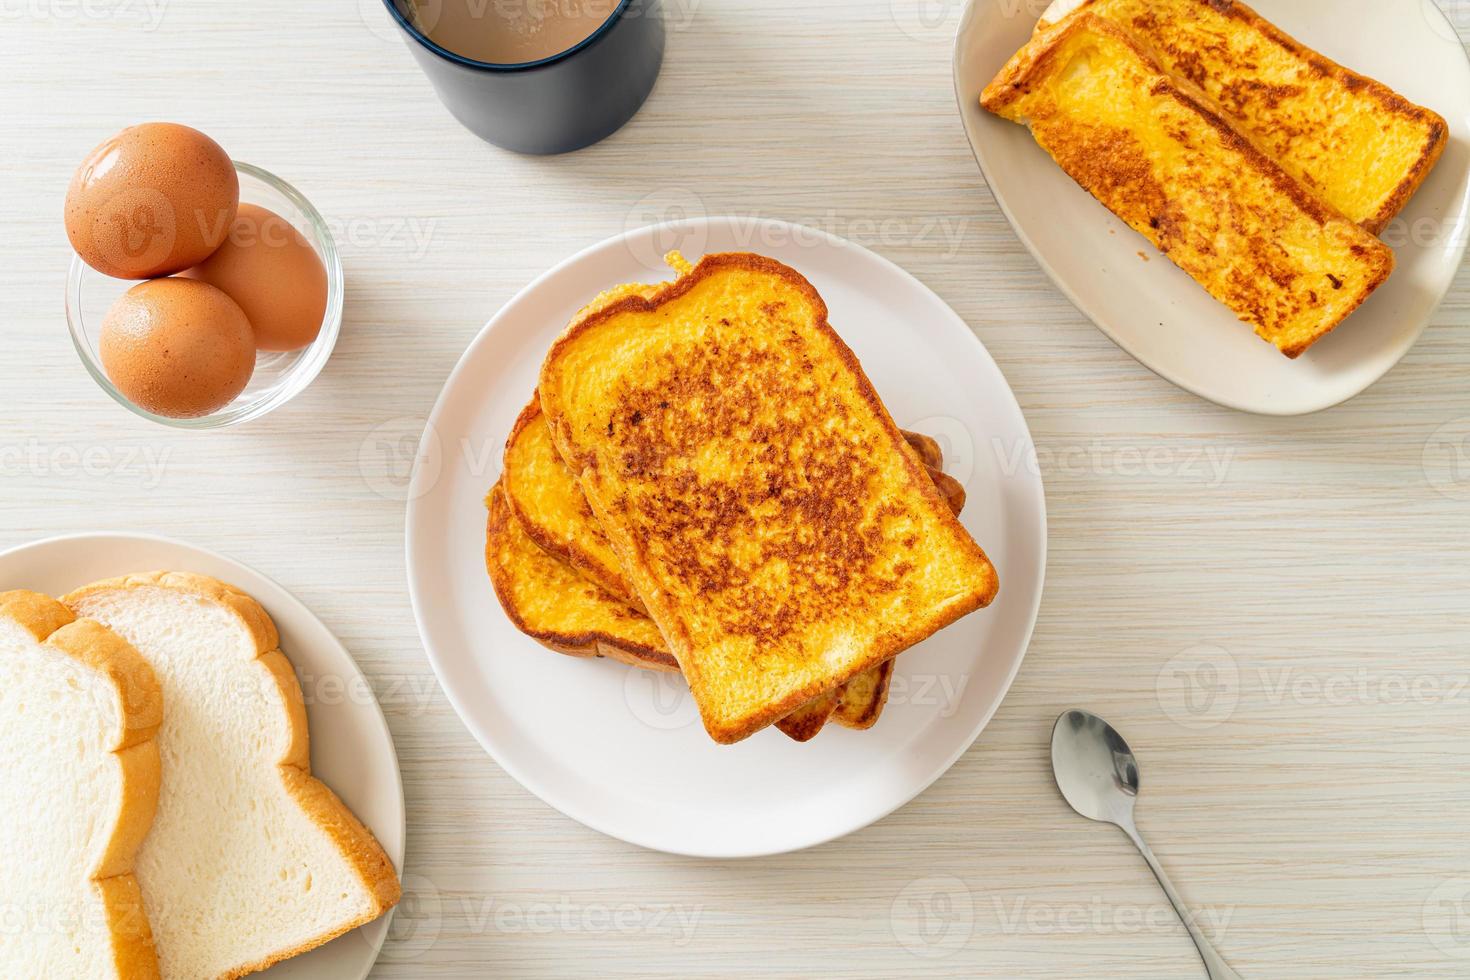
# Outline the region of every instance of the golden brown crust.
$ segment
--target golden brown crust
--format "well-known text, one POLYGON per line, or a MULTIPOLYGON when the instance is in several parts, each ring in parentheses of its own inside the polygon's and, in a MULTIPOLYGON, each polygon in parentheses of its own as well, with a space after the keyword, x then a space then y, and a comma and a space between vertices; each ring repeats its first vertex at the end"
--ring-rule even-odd
POLYGON ((1412 102, 1379 81, 1354 71, 1328 58, 1297 40, 1239 0, 1198 0, 1207 3, 1248 25, 1270 39, 1284 50, 1303 59, 1321 77, 1335 79, 1352 91, 1370 96, 1379 102, 1385 112, 1422 122, 1426 125, 1427 139, 1417 160, 1375 216, 1361 222, 1368 231, 1378 235, 1402 209, 1416 192, 1440 158, 1447 144, 1448 129, 1446 121, 1438 113, 1412 102))
MULTIPOLYGON (((678 673, 678 665, 666 647, 654 648, 636 642, 626 635, 615 636, 597 631, 566 632, 528 624, 515 597, 516 577, 532 574, 527 568, 509 567, 500 557, 507 536, 512 534, 520 524, 506 489, 499 484, 487 495, 486 566, 493 587, 506 615, 519 631, 559 654, 582 658, 604 657, 639 668, 678 673)), ((849 728, 870 729, 883 711, 894 664, 892 660, 813 701, 776 723, 779 730, 798 741, 806 741, 815 736, 830 718, 849 728)), ((966 495, 963 486, 951 476, 925 466, 956 516, 963 510, 966 495)), ((938 444, 927 437, 905 432, 908 441, 922 457, 943 461, 938 444)))
MULTIPOLYGON (((520 413, 506 442, 500 490, 518 526, 539 550, 581 573, 586 580, 644 617, 643 604, 631 596, 631 590, 573 475, 551 443, 538 398, 534 397, 520 413)), ((578 657, 604 657, 639 667, 677 672, 677 664, 664 646, 651 650, 624 631, 614 634, 585 630, 572 635, 544 617, 532 627, 514 593, 536 574, 524 557, 513 567, 495 567, 497 552, 521 553, 501 538, 512 530, 492 517, 487 527, 487 565, 499 599, 520 630, 556 652, 578 657)), ((942 451, 935 439, 905 430, 904 438, 924 462, 926 470, 956 514, 963 507, 965 492, 961 485, 935 468, 943 464, 942 451)), ((830 698, 843 699, 847 684, 832 694, 816 700, 776 724, 782 731, 801 742, 815 736, 837 705, 830 698), (824 701, 830 702, 825 714, 820 707, 824 701)), ((499 505, 486 502, 492 511, 499 505)), ((865 691, 873 685, 860 684, 865 691)))
POLYGON ((896 661, 891 659, 871 672, 871 689, 859 687, 850 690, 841 698, 833 719, 844 727, 857 730, 866 730, 874 726, 886 705, 896 661))
POLYGON ((374 907, 364 916, 334 926, 331 930, 297 947, 281 950, 255 964, 246 965, 226 976, 241 977, 313 949, 354 928, 376 919, 395 905, 401 896, 401 886, 396 872, 376 838, 324 783, 312 777, 309 770, 309 735, 303 695, 288 658, 279 649, 279 635, 274 623, 259 602, 245 593, 211 577, 191 573, 155 572, 124 576, 91 584, 68 595, 64 601, 71 605, 90 595, 126 589, 156 587, 193 595, 225 607, 237 617, 251 637, 256 656, 280 690, 287 715, 288 740, 277 768, 285 790, 307 815, 327 833, 374 900, 374 907))
POLYGON ((158 681, 145 660, 128 643, 93 620, 77 619, 63 603, 42 594, 22 590, 0 593, 0 618, 11 618, 41 642, 78 661, 108 680, 117 693, 120 718, 111 749, 120 769, 120 807, 91 877, 101 900, 117 977, 150 980, 159 976, 153 938, 133 869, 137 851, 153 822, 160 785, 160 757, 155 737, 162 717, 162 694, 158 681))
POLYGON ((956 479, 936 468, 925 466, 928 474, 946 503, 957 517, 962 512, 967 501, 967 494, 963 485, 956 479))
POLYGON ((918 454, 922 462, 933 471, 941 470, 943 466, 943 455, 940 445, 934 438, 920 433, 904 430, 905 439, 918 454))
MULTIPOLYGON (((517 570, 506 565, 499 556, 507 534, 526 529, 515 517, 503 487, 498 482, 487 496, 486 568, 494 590, 503 610, 517 630, 557 653, 582 658, 604 657, 633 666, 664 672, 678 672, 678 664, 668 649, 637 642, 630 637, 618 636, 595 630, 567 632, 527 622, 515 597, 514 589, 517 570)), ((619 601, 609 593, 608 601, 619 601)))
MULTIPOLYGON (((557 456, 551 463, 557 473, 548 473, 548 465, 536 448, 542 443, 538 423, 544 424, 539 399, 535 394, 520 413, 506 441, 500 485, 509 508, 525 533, 541 550, 563 561, 614 597, 645 616, 647 611, 613 556, 606 554, 611 549, 576 483, 576 477, 557 456), (563 526, 557 534, 557 518, 548 515, 545 499, 548 494, 556 498, 575 497, 582 516, 576 530, 563 526), (556 486, 548 486, 548 477, 556 477, 556 486)), ((941 494, 949 498, 957 492, 962 507, 964 492, 957 482, 938 471, 944 460, 938 442, 930 437, 904 430, 904 438, 918 454, 931 478, 940 483, 941 494)))
MULTIPOLYGON (((1313 77, 1338 83, 1347 91, 1374 99, 1384 113, 1423 124, 1425 137, 1417 158, 1388 197, 1384 199, 1376 212, 1363 218, 1360 222, 1365 229, 1376 235, 1398 214, 1417 191, 1443 154, 1448 138, 1448 124, 1437 112, 1412 102, 1384 84, 1333 61, 1285 32, 1245 3, 1234 0, 1192 0, 1197 4, 1239 22, 1303 64, 1313 77)), ((1064 24, 1069 20, 1103 5, 1099 0, 1087 0, 1057 24, 1064 24)), ((1038 26, 1038 33, 1056 26, 1043 21, 1038 26)))
POLYGON ((540 488, 520 485, 521 470, 511 462, 511 454, 533 424, 543 417, 539 399, 534 393, 530 403, 522 410, 506 442, 505 461, 500 482, 507 502, 523 529, 541 549, 563 560, 603 589, 638 612, 647 614, 642 602, 619 568, 612 566, 589 549, 578 536, 560 537, 551 534, 542 521, 538 520, 525 503, 529 495, 537 493, 540 488))
POLYGON ((819 734, 838 709, 840 698, 838 691, 834 690, 815 699, 775 723, 775 727, 794 741, 807 742, 819 734))
POLYGON ((912 636, 892 631, 875 636, 864 653, 822 680, 812 681, 730 724, 704 715, 707 732, 718 742, 734 743, 769 725, 840 684, 886 660, 926 636, 993 600, 998 584, 986 558, 952 514, 865 375, 855 355, 830 326, 826 304, 809 282, 793 269, 766 257, 747 253, 724 253, 705 256, 692 271, 647 297, 633 294, 573 322, 553 345, 542 367, 540 391, 542 405, 562 456, 579 476, 579 482, 618 556, 697 693, 702 681, 699 663, 688 656, 694 645, 685 621, 648 573, 650 559, 645 543, 619 531, 609 502, 600 498, 596 480, 587 478, 597 470, 596 454, 578 448, 563 422, 556 368, 568 348, 590 330, 624 313, 651 313, 685 295, 715 273, 732 268, 780 279, 809 305, 815 333, 825 338, 881 429, 883 439, 902 462, 904 492, 922 500, 928 512, 937 516, 941 533, 949 537, 954 548, 975 549, 990 571, 984 590, 968 594, 934 614, 927 622, 912 622, 912 636))
MULTIPOLYGON (((1217 292, 1201 276, 1201 261, 1191 270, 1171 237, 1190 225, 1190 215, 1181 213, 1164 188, 1149 180, 1149 166, 1136 151, 1118 144, 1110 153, 1096 153, 1093 147, 1042 143, 1079 184, 1200 282, 1288 358, 1296 358, 1346 320, 1391 275, 1396 261, 1392 250, 1364 232, 1351 249, 1365 273, 1353 282, 1353 293, 1327 317, 1312 325, 1311 335, 1291 341, 1286 312, 1300 298, 1285 291, 1296 273, 1264 264, 1259 275, 1232 282, 1228 295, 1217 292), (1130 203, 1133 213, 1119 207, 1118 201, 1130 203)), ((1149 95, 1172 100, 1216 134, 1224 153, 1236 155, 1230 166, 1256 175, 1318 228, 1357 229, 1351 221, 1312 194, 1222 116, 1216 106, 1190 80, 1169 74, 1151 51, 1120 26, 1083 8, 1052 26, 1039 31, 984 89, 980 104, 989 111, 1004 114, 1052 73, 1072 37, 1085 34, 1110 39, 1129 50, 1154 77, 1149 95)), ((1273 240, 1254 240, 1243 248, 1236 242, 1237 254, 1270 255, 1279 245, 1273 240)), ((1328 276, 1336 289, 1343 285, 1335 277, 1328 276)))
MULTIPOLYGON (((1070 17, 1026 58, 1018 58, 1009 63, 984 91, 981 100, 983 106, 993 112, 1012 104, 1025 94, 1036 79, 1046 73, 1063 51, 1065 42, 1073 35, 1086 32, 1109 35, 1129 48, 1159 75, 1167 74, 1154 55, 1131 35, 1104 18, 1088 14, 1070 17)), ((1222 143, 1246 158, 1249 165, 1315 223, 1321 225, 1342 215, 1310 193, 1250 141, 1244 138, 1188 80, 1171 76, 1168 87, 1156 88, 1154 94, 1168 96, 1193 111, 1217 133, 1222 143)), ((1109 175, 1099 172, 1083 182, 1089 189, 1098 182, 1108 179, 1109 175)))

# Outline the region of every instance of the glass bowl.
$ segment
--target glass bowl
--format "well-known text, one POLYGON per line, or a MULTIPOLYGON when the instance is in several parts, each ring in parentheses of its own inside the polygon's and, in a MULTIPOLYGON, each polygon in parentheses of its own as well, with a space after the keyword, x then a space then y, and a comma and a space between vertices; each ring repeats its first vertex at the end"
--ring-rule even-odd
POLYGON ((73 343, 86 369, 107 395, 139 416, 170 427, 197 429, 225 427, 264 416, 292 399, 309 385, 321 371, 335 346, 341 326, 344 290, 343 271, 333 237, 318 211, 292 186, 265 170, 236 161, 241 201, 265 207, 289 221, 312 244, 326 268, 328 296, 324 320, 317 338, 307 347, 291 352, 258 352, 254 374, 244 391, 226 406, 208 415, 191 418, 173 418, 157 415, 134 404, 111 383, 102 366, 98 346, 100 325, 113 302, 138 282, 112 278, 93 269, 73 254, 67 282, 66 314, 73 343))

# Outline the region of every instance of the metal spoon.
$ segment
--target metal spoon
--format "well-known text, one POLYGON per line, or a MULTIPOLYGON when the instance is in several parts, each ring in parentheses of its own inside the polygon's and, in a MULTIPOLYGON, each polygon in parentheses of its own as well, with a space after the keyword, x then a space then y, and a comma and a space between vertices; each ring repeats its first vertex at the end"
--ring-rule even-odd
POLYGON ((1074 709, 1061 714, 1055 726, 1052 739, 1052 761, 1056 782, 1066 800, 1076 812, 1089 819, 1116 825, 1133 841, 1156 877, 1189 933, 1204 963, 1210 980, 1241 980, 1238 974, 1228 966, 1202 934, 1150 848, 1140 835, 1134 823, 1133 812, 1139 788, 1139 773, 1136 759, 1124 739, 1106 722, 1089 712, 1074 709))

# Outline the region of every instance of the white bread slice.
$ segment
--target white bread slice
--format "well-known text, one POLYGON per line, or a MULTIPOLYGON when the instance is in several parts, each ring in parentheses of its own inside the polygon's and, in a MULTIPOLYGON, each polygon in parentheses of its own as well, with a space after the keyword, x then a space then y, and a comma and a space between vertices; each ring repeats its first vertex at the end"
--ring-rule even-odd
POLYGON ((0 850, 6 901, 15 916, 0 928, 0 976, 144 979, 159 977, 151 933, 133 868, 136 853, 153 820, 159 790, 160 762, 155 737, 163 711, 159 684, 143 659, 124 641, 95 622, 77 619, 61 602, 31 591, 0 592, 0 850))
POLYGON ((221 582, 197 575, 160 572, 98 582, 68 595, 64 601, 80 614, 96 618, 129 640, 157 672, 169 707, 158 736, 164 765, 158 817, 137 861, 137 873, 154 932, 164 979, 236 978, 316 947, 383 914, 400 899, 400 885, 391 863, 374 837, 324 784, 310 776, 307 722, 300 686, 288 660, 279 650, 276 627, 258 602, 221 582))

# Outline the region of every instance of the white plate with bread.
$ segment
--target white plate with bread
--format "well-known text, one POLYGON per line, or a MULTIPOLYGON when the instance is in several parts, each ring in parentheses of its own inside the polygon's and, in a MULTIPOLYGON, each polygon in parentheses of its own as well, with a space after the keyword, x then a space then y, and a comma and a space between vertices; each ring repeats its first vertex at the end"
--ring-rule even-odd
MULTIPOLYGON (((546 273, 509 302, 475 339, 450 377, 429 420, 411 486, 406 532, 410 592, 424 644, 442 686, 470 730, 502 768, 558 811, 609 835, 666 853, 725 858, 779 853, 812 846, 860 829, 908 802, 945 772, 968 749, 997 709, 1021 664, 1039 609, 1046 557, 1045 501, 1024 417, 1004 378, 971 329, 936 295, 885 258, 825 233, 776 221, 712 217, 643 228, 596 244, 546 273), (815 736, 767 716, 739 730, 721 729, 671 665, 662 670, 630 665, 638 656, 571 636, 560 643, 526 634, 487 562, 487 492, 493 543, 508 433, 521 432, 547 351, 575 313, 614 284, 659 283, 642 299, 616 301, 606 317, 640 316, 643 303, 676 304, 679 296, 751 297, 749 282, 768 274, 821 294, 834 332, 844 340, 892 417, 878 445, 886 462, 919 475, 918 457, 903 446, 899 426, 940 443, 946 480, 962 485, 966 500, 958 518, 943 514, 945 540, 962 533, 982 545, 1000 576, 998 596, 895 657, 882 717, 823 725, 815 736), (674 281, 662 257, 675 248, 694 264, 674 281)), ((684 439, 704 415, 672 417, 685 400, 659 379, 647 410, 626 413, 628 431, 684 439)), ((721 406, 756 388, 741 372, 680 373, 687 362, 665 356, 659 365, 694 384, 716 383, 721 406)), ((799 294, 780 292, 726 319, 693 317, 738 346, 746 326, 799 294)), ((759 445, 795 452, 780 436, 732 449, 737 476, 772 458, 759 445)), ((557 584, 541 589, 541 614, 587 587, 565 567, 557 584)), ((656 607, 659 632, 642 620, 653 644, 669 637, 667 608, 656 607)), ((680 572, 668 563, 628 566, 632 575, 680 572)), ((774 619, 788 611, 779 586, 765 609, 774 619)), ((776 687, 789 676, 762 665, 753 670, 776 687)), ((633 580, 648 609, 660 601, 641 578, 633 580)), ((532 490, 550 488, 555 453, 532 490)), ((684 451, 670 466, 714 457, 684 451)), ((788 566, 750 559, 779 578, 788 566)), ((802 589, 807 575, 791 573, 790 588, 802 589)), ((714 497, 698 494, 688 502, 696 510, 714 497)), ((917 491, 939 507, 932 485, 917 491)), ((756 642, 758 664, 772 646, 756 642)), ((693 655, 669 643, 685 664, 693 655)), ((832 660, 847 654, 827 644, 832 660)))
POLYGON ((1161 377, 1223 406, 1266 415, 1296 415, 1331 407, 1363 391, 1401 360, 1427 326, 1460 267, 1470 226, 1470 62, 1452 24, 1431 0, 1259 0, 1253 6, 1204 0, 1090 0, 1060 0, 1048 9, 971 0, 955 41, 954 84, 965 129, 990 189, 1017 233, 1060 290, 1112 340, 1161 377))
POLYGON ((362 980, 376 961, 397 899, 405 833, 403 795, 393 743, 370 685, 341 644, 302 604, 266 576, 220 555, 167 539, 131 534, 81 534, 42 541, 0 553, 0 674, 4 674, 5 810, 24 819, 0 821, 9 853, 28 856, 9 870, 27 880, 21 891, 47 907, 0 939, 6 961, 28 963, 27 975, 191 977, 246 974, 362 980))

